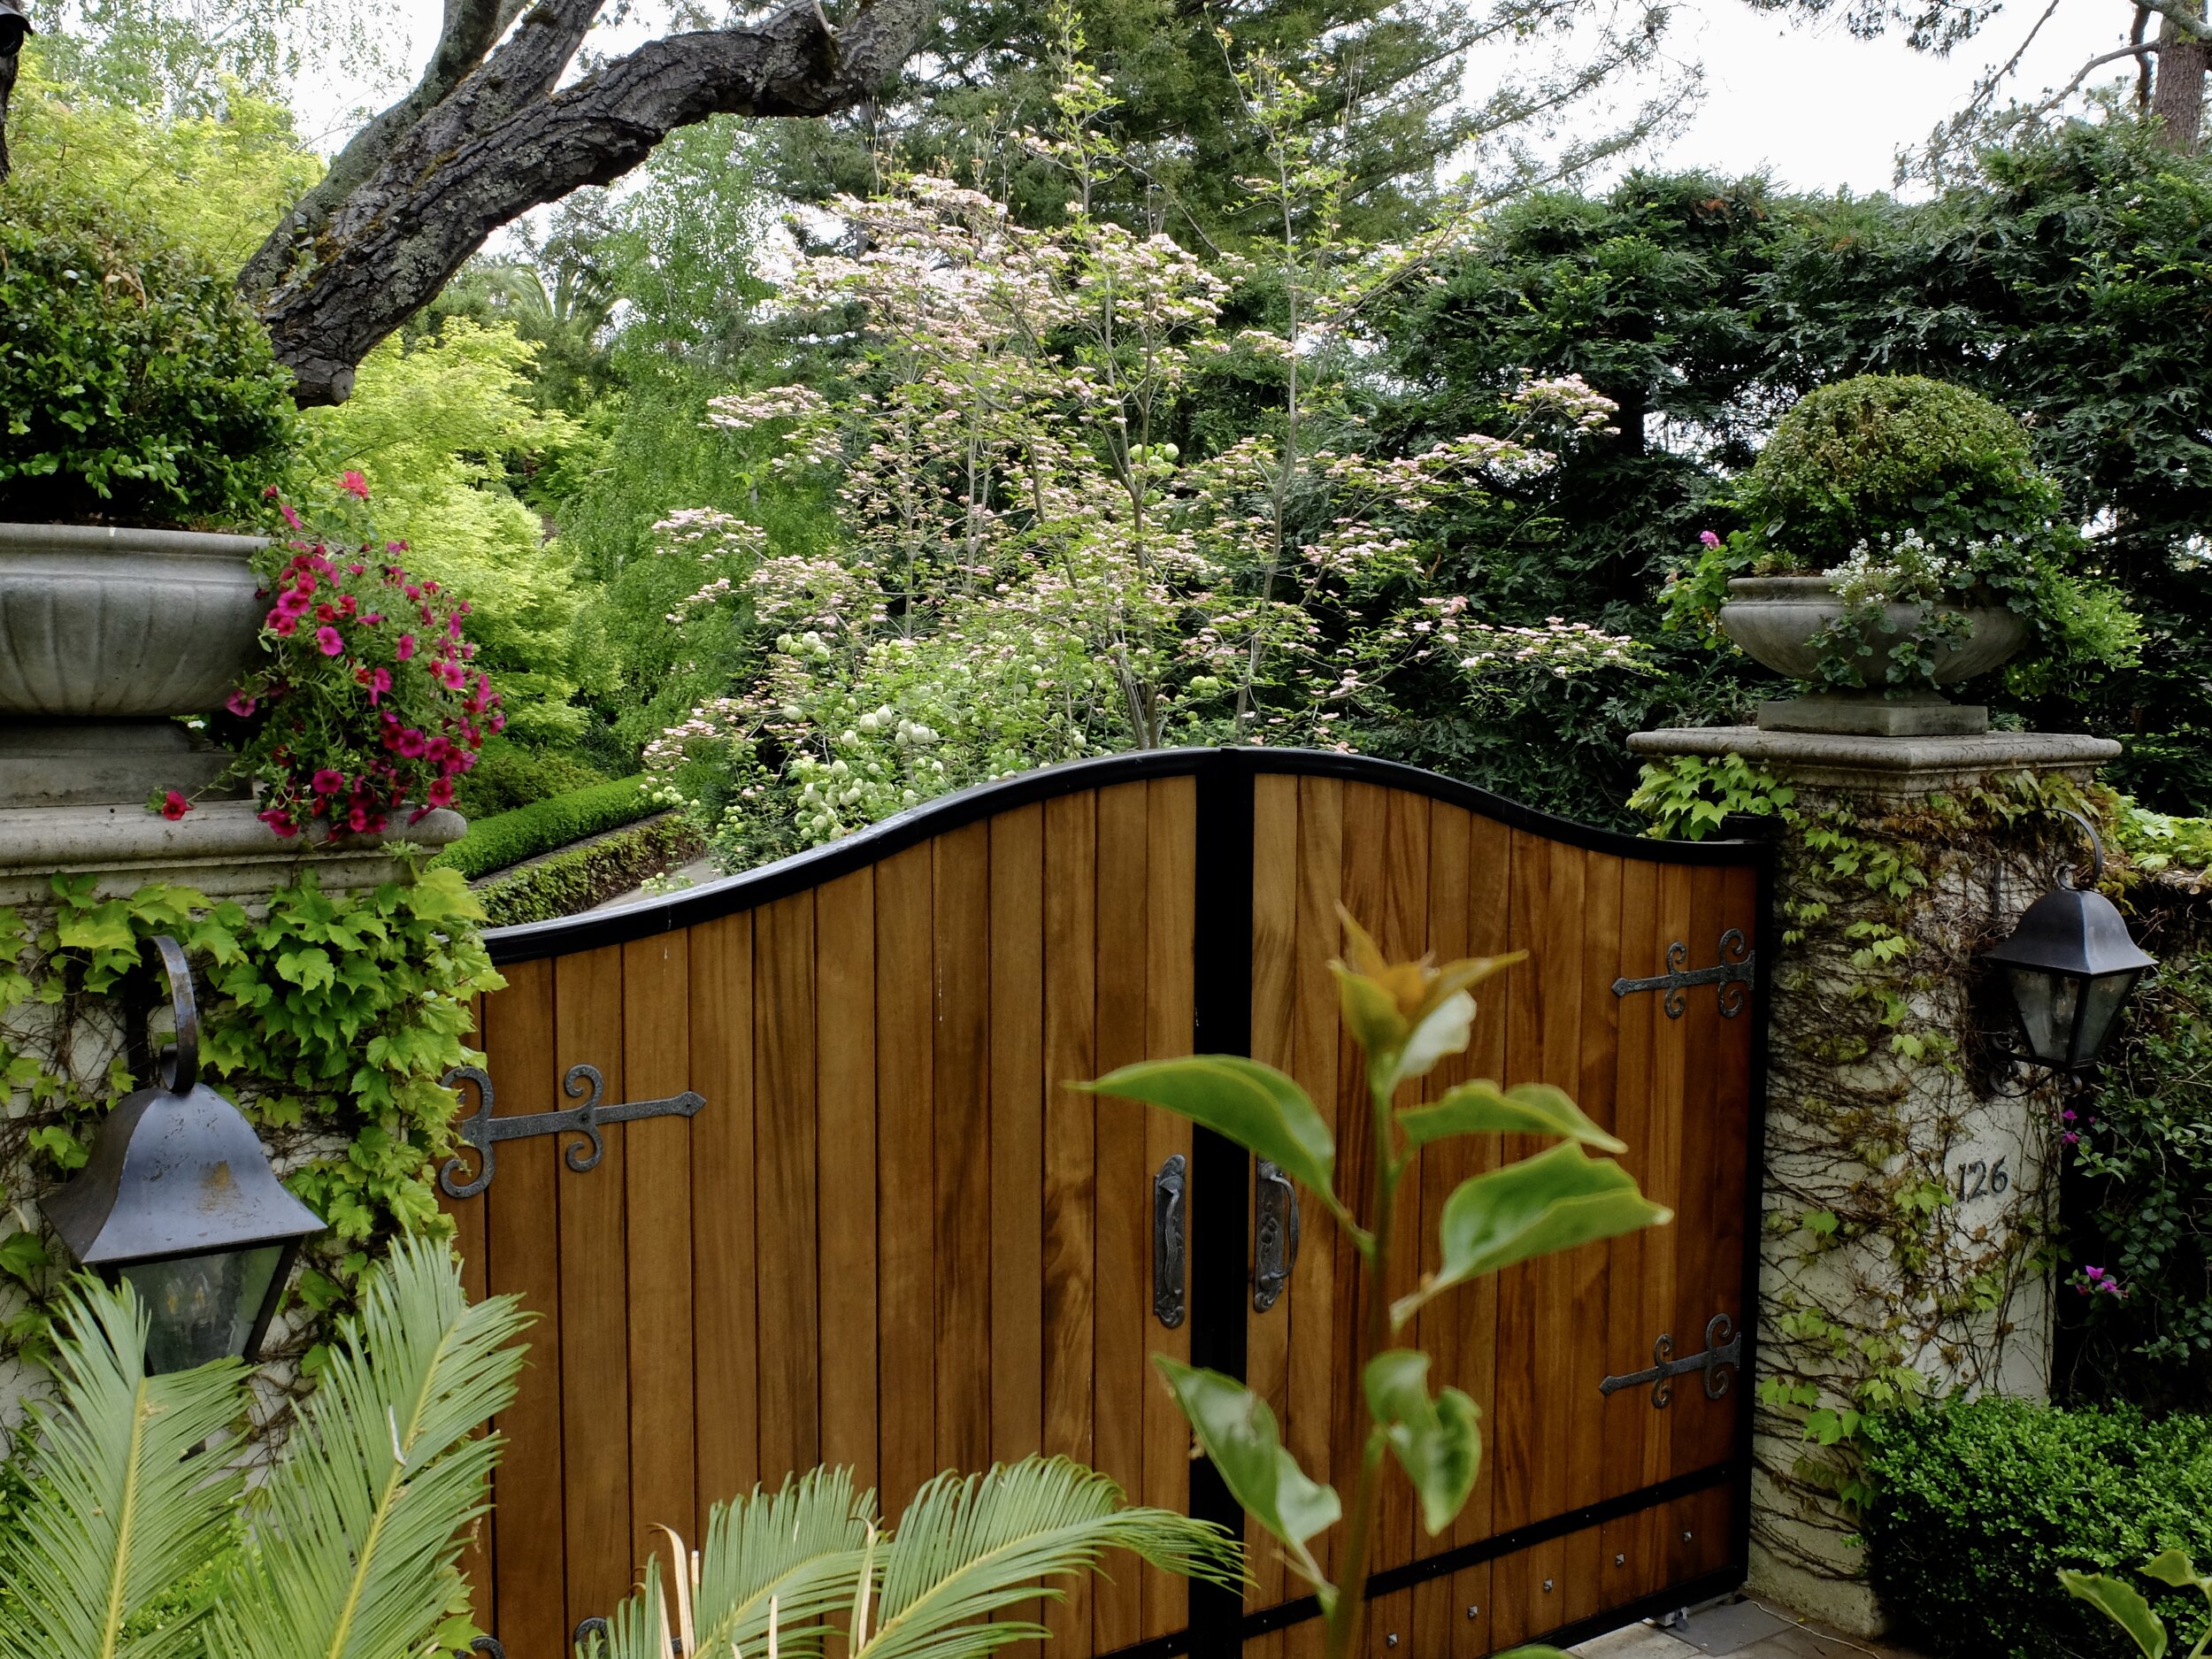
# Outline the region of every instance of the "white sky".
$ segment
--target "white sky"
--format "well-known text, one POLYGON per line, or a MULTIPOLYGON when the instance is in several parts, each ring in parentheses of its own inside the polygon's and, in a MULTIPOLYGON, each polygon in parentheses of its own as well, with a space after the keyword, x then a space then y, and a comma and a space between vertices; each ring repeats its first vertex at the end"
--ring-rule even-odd
MULTIPOLYGON (((1701 166, 1736 175, 1770 167, 1779 184, 1799 189, 1850 188, 1860 193, 1891 188, 1898 149, 1919 143, 1939 120, 1963 105, 1983 68, 2012 54, 2048 0, 2010 0, 1979 35, 1944 59, 1914 52, 1895 35, 1872 42, 1855 41, 1838 21, 1793 23, 1753 11, 1740 0, 1678 0, 1667 48, 1677 58, 1704 61, 1706 96, 1687 127, 1643 159, 1667 166, 1701 166)), ((2064 83, 2089 58, 2123 44, 2132 12, 2131 0, 2062 0, 2024 60, 2015 87, 2019 96, 2033 98, 2064 83)), ((434 38, 442 0, 389 0, 412 38, 412 57, 419 61, 434 38)), ((2097 73, 2099 81, 2132 78, 2131 65, 2116 63, 2097 73)), ((332 101, 349 105, 361 96, 360 88, 349 88, 332 101)))

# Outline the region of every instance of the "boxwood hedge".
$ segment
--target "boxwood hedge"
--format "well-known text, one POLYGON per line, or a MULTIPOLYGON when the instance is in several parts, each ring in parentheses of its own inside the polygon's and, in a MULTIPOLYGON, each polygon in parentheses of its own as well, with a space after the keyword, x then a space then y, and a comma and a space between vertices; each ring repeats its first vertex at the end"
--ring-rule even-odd
POLYGON ((456 869, 471 880, 590 837, 636 822, 663 810, 646 796, 646 779, 641 775, 577 789, 472 823, 463 839, 443 850, 432 863, 456 869))

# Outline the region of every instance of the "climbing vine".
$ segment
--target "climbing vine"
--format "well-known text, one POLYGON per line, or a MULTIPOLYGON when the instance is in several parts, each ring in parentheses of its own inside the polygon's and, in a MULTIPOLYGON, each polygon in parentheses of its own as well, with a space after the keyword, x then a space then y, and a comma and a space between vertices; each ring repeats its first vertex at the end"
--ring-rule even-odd
POLYGON ((298 1294, 311 1318, 296 1321, 293 1356, 312 1375, 323 1356, 312 1336, 350 1297, 350 1286, 380 1245, 396 1233, 444 1230, 432 1179, 449 1144, 457 1098, 436 1080, 449 1067, 470 1059, 471 999, 502 985, 475 931, 483 913, 457 872, 438 870, 351 894, 324 891, 311 872, 250 907, 173 885, 149 884, 124 897, 101 895, 91 875, 53 876, 50 907, 0 910, 0 1076, 9 1091, 0 1143, 15 1230, 0 1240, 0 1270, 17 1294, 0 1337, 16 1357, 35 1361, 48 1352, 47 1305, 62 1276, 40 1230, 32 1200, 84 1165, 98 1124, 119 1097, 138 1085, 127 1061, 121 992, 148 937, 167 933, 186 947, 197 979, 204 1077, 241 1105, 260 1131, 289 1187, 331 1225, 310 1244, 298 1294))
POLYGON ((2053 775, 1998 774, 1953 792, 1905 796, 1786 783, 1733 756, 1678 758, 1645 767, 1632 804, 1652 818, 1654 835, 1703 840, 1736 815, 1771 820, 1781 848, 1778 885, 1781 940, 1770 1016, 1756 1471, 1777 1501, 1759 1506, 1760 1542, 1788 1565, 1832 1577, 1839 1546, 1853 1543, 1867 1487, 1858 1440, 1866 1418, 1949 1390, 2023 1383, 2042 1356, 2008 1342, 2047 1279, 2055 1245, 2057 1094, 2043 1087, 2018 1111, 2016 1079, 1993 1076, 1988 1034, 2009 1018, 1987 995, 1970 958, 2083 849, 2055 809, 2069 808, 2111 826, 2123 804, 2110 792, 2053 775))

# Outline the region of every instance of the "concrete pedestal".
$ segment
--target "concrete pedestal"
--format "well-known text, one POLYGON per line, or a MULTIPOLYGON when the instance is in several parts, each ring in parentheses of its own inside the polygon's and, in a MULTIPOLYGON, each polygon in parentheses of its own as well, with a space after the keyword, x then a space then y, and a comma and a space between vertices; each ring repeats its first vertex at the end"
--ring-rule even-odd
POLYGON ((1763 1175, 1758 1380, 1790 1392, 1757 1408, 1754 1473, 1753 1586, 1855 1633, 1879 1635, 1886 1624, 1865 1575, 1855 1512, 1835 1490, 1854 1467, 1848 1443, 1823 1448, 1806 1438, 1806 1413, 1877 1404, 1884 1390, 2047 1394, 2054 1286, 2033 1260, 2054 1220, 2056 1094, 2014 1073, 1993 1073, 1987 1034, 1999 1019, 1972 962, 1976 952, 2008 933, 2059 864, 2082 857, 2075 830, 2038 803, 2118 756, 2118 744, 2093 737, 2037 733, 1886 738, 1729 727, 1637 733, 1629 747, 1647 757, 1738 755, 1796 790, 1778 879, 1783 940, 1774 971, 1763 1175), (1904 854, 1911 876, 1870 886, 1873 861, 1806 843, 1816 828, 1840 833, 1855 847, 1904 854))

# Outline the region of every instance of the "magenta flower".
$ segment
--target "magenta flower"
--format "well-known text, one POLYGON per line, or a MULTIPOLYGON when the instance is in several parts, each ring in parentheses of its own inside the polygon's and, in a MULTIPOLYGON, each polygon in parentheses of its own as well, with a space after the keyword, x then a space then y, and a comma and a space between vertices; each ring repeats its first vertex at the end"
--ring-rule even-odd
POLYGON ((319 649, 325 656, 334 657, 342 655, 345 649, 343 638, 335 627, 326 625, 317 630, 315 637, 319 649))
POLYGON ((192 810, 193 803, 178 790, 171 789, 165 793, 160 812, 165 818, 173 821, 180 819, 192 810))
POLYGON ((311 778, 311 787, 316 794, 326 795, 341 792, 345 787, 345 779, 342 772, 334 769, 326 768, 316 772, 311 778))
POLYGON ((1708 549, 1717 549, 1721 544, 1721 538, 1715 533, 1709 529, 1701 533, 1700 541, 1708 549))
POLYGON ((225 706, 234 716, 242 718, 251 717, 257 706, 257 700, 242 690, 235 690, 227 698, 225 706))
POLYGON ((423 758, 427 752, 429 741, 419 729, 407 728, 399 733, 395 745, 397 753, 407 758, 423 758))
POLYGON ((356 677, 367 687, 371 706, 377 706, 381 695, 388 691, 392 683, 389 671, 380 665, 373 669, 363 671, 356 677))
POLYGON ((448 661, 436 664, 434 669, 434 675, 448 690, 460 690, 465 683, 466 672, 456 663, 448 661))
POLYGON ((369 488, 364 474, 357 470, 347 470, 341 475, 340 488, 365 501, 369 497, 369 488))
POLYGON ((399 637, 396 644, 396 654, 398 659, 403 662, 411 659, 416 651, 416 641, 412 633, 403 633, 399 637))
POLYGON ((297 531, 303 528, 303 522, 296 511, 288 503, 279 502, 279 511, 291 529, 297 531))
POLYGON ((454 788, 449 778, 440 778, 431 783, 426 793, 426 801, 430 806, 441 808, 449 805, 453 798, 454 788))
POLYGON ((271 808, 256 814, 280 837, 289 838, 298 834, 298 828, 290 815, 280 809, 271 808))

